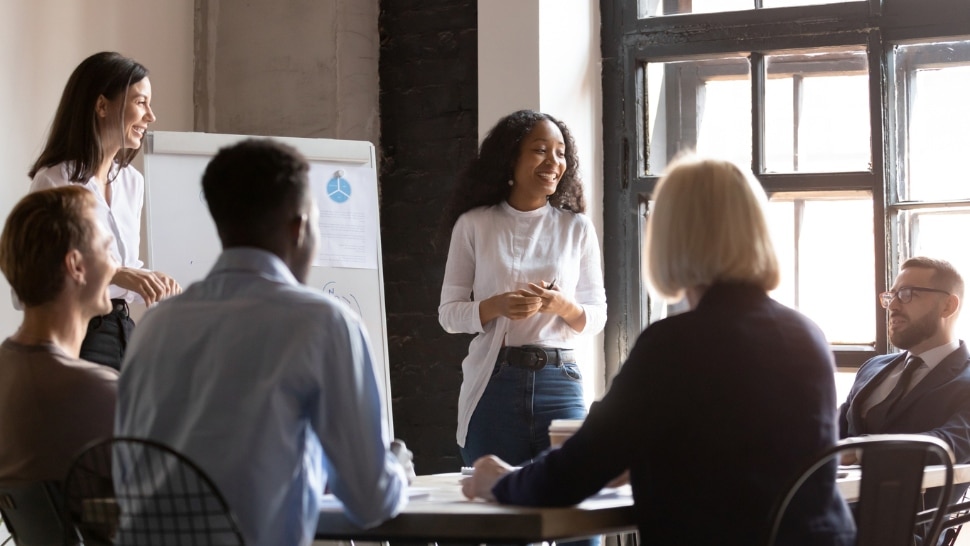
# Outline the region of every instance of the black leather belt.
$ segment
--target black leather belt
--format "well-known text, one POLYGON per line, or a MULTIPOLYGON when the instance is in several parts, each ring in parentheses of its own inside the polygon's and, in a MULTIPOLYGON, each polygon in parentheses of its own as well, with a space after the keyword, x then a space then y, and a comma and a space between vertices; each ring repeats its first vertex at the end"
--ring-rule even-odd
POLYGON ((575 362, 573 349, 562 349, 525 346, 527 347, 503 347, 500 351, 498 358, 499 362, 506 362, 509 366, 537 370, 547 365, 561 366, 563 362, 575 362))
POLYGON ((130 316, 129 315, 129 309, 126 300, 122 299, 111 299, 112 307, 112 313, 120 314, 126 317, 130 316))

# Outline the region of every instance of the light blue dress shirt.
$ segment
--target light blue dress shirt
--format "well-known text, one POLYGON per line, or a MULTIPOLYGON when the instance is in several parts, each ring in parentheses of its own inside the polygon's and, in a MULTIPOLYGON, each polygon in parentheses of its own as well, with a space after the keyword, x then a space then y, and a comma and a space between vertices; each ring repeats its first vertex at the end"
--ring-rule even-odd
POLYGON ((403 469, 389 450, 389 440, 366 332, 356 315, 336 299, 301 285, 277 256, 251 247, 224 250, 208 277, 148 312, 135 331, 122 366, 115 431, 117 435, 145 437, 165 443, 191 458, 214 480, 238 518, 247 546, 309 545, 315 531, 324 483, 341 500, 350 519, 365 528, 395 516, 407 503, 407 482, 403 469))

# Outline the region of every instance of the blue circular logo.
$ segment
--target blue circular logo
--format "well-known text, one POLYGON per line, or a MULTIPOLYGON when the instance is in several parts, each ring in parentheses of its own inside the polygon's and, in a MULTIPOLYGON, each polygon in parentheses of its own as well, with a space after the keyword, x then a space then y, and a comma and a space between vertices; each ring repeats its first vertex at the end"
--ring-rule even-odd
POLYGON ((352 192, 349 181, 343 178, 344 174, 343 170, 339 170, 334 173, 332 178, 328 181, 326 190, 328 195, 331 200, 337 203, 344 203, 349 199, 352 192))

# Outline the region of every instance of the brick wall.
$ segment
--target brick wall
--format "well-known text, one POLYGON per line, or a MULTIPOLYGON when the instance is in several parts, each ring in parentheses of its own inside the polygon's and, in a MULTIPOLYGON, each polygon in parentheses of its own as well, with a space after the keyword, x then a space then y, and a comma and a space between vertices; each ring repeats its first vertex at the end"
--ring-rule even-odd
POLYGON ((381 136, 379 150, 381 197, 382 250, 395 433, 414 451, 418 474, 457 471, 461 464, 455 437, 458 392, 461 381, 460 364, 472 336, 446 334, 438 324, 437 311, 447 249, 436 247, 433 241, 440 215, 456 176, 477 150, 477 0, 381 0, 379 22, 381 47, 379 64, 381 136))

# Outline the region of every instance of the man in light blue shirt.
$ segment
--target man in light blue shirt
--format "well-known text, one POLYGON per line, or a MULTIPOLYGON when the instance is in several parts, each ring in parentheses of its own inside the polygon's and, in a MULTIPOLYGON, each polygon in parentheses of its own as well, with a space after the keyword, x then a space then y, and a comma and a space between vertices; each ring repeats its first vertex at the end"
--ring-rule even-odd
MULTIPOLYGON (((116 434, 152 438, 186 454, 214 480, 237 517, 248 546, 304 545, 313 541, 323 483, 343 503, 348 518, 365 528, 395 516, 407 503, 407 477, 398 457, 391 451, 367 335, 358 318, 338 300, 304 286, 319 238, 317 208, 309 188, 307 162, 293 148, 268 140, 248 140, 220 150, 203 173, 203 192, 225 249, 206 278, 146 314, 127 349, 119 389, 116 434)), ((410 463, 409 451, 404 450, 403 463, 410 463)))

